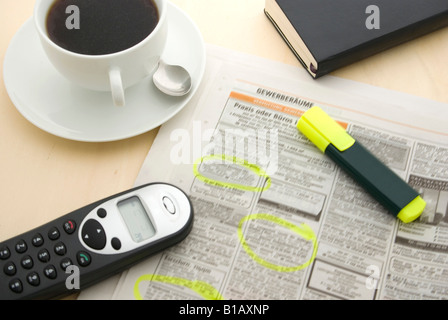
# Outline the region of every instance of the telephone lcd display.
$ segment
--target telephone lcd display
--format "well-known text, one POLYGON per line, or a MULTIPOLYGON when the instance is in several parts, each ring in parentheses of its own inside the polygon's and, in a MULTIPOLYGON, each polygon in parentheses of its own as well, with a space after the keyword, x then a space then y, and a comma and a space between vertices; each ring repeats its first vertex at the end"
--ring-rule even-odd
POLYGON ((134 196, 119 202, 117 205, 119 211, 128 229, 133 240, 138 243, 143 241, 151 237, 155 234, 155 229, 146 211, 138 197, 134 196))

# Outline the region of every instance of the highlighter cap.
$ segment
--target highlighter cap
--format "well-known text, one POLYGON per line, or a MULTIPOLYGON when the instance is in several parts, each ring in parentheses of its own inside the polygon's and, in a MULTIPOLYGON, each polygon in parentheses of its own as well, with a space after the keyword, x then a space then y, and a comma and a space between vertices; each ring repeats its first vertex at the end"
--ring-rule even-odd
POLYGON ((426 205, 426 202, 419 196, 418 196, 407 205, 397 214, 397 218, 399 218, 402 222, 407 223, 411 222, 417 219, 422 213, 426 205))
POLYGON ((298 122, 297 127, 305 136, 323 152, 324 152, 330 143, 340 151, 344 151, 352 146, 356 141, 346 132, 344 128, 340 125, 324 112, 321 108, 314 106, 303 114, 298 122))

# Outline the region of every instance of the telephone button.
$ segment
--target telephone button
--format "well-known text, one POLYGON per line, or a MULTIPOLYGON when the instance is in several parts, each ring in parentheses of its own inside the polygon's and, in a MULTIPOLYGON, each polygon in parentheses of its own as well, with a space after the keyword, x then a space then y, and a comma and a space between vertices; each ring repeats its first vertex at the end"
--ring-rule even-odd
POLYGON ((121 248, 121 242, 118 238, 114 237, 111 241, 111 243, 112 247, 116 250, 120 250, 121 248))
POLYGON ((98 217, 103 218, 105 218, 107 215, 107 211, 103 208, 99 208, 97 211, 97 213, 98 217))
POLYGON ((44 240, 41 234, 39 233, 37 233, 32 239, 32 243, 34 247, 40 247, 44 242, 44 240))
POLYGON ((9 248, 7 246, 3 246, 5 247, 0 248, 0 260, 5 260, 9 258, 11 253, 9 248))
POLYGON ((72 260, 69 258, 65 258, 60 261, 60 267, 65 271, 69 266, 73 265, 72 260))
POLYGON ((16 244, 15 248, 17 253, 23 253, 27 250, 27 246, 26 242, 22 239, 23 240, 19 240, 16 244))
POLYGON ((58 242, 54 247, 54 251, 57 255, 62 256, 66 254, 67 250, 65 244, 62 242, 58 242))
POLYGON ((96 250, 100 250, 104 248, 106 244, 106 237, 104 229, 98 221, 93 219, 88 219, 85 223, 82 228, 81 237, 85 244, 91 248, 96 250))
POLYGON ((32 272, 27 275, 27 279, 28 283, 32 285, 33 286, 38 286, 40 283, 40 279, 39 275, 35 272, 32 272))
POLYGON ((27 255, 22 258, 21 263, 22 267, 26 269, 31 269, 34 265, 33 258, 32 260, 31 256, 27 255))
POLYGON ((80 266, 86 267, 87 266, 91 263, 91 258, 89 254, 87 252, 83 251, 79 251, 77 254, 77 260, 80 266))
POLYGON ((52 240, 56 240, 60 237, 60 233, 58 229, 59 228, 53 227, 49 230, 48 235, 49 239, 52 240))
POLYGON ((70 219, 71 220, 67 220, 63 225, 63 227, 66 233, 68 234, 72 234, 76 229, 76 225, 75 221, 70 219))
POLYGON ((38 252, 38 259, 42 262, 48 262, 50 259, 50 255, 47 249, 43 249, 38 252))
POLYGON ((18 279, 12 279, 14 280, 10 281, 9 286, 12 291, 16 293, 21 293, 23 291, 23 287, 22 282, 18 279))
POLYGON ((14 263, 12 262, 8 262, 4 267, 4 273, 7 275, 11 276, 16 274, 17 270, 17 269, 14 263))
POLYGON ((175 214, 176 212, 176 208, 173 202, 169 197, 165 196, 162 199, 163 204, 166 210, 171 214, 175 214))
POLYGON ((57 273, 56 269, 53 265, 49 265, 44 268, 44 273, 47 278, 52 279, 56 279, 57 275, 57 273))

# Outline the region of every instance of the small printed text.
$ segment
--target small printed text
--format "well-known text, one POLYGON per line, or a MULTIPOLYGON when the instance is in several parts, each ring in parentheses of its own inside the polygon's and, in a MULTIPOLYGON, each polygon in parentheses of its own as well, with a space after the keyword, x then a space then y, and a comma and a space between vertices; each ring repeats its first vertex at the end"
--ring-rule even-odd
POLYGON ((214 313, 226 315, 263 315, 267 314, 270 305, 264 304, 225 304, 221 307, 203 306, 193 306, 186 303, 186 306, 180 307, 179 314, 182 315, 203 315, 208 318, 214 313))

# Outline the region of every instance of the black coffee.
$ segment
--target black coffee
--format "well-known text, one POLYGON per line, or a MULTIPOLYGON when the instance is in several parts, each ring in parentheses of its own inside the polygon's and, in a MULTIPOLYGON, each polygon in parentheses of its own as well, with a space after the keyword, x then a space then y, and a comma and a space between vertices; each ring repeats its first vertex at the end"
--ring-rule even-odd
POLYGON ((55 0, 48 13, 46 21, 47 32, 51 40, 59 46, 73 52, 89 55, 99 55, 117 52, 130 48, 145 39, 154 29, 159 19, 157 7, 153 0, 55 0))

